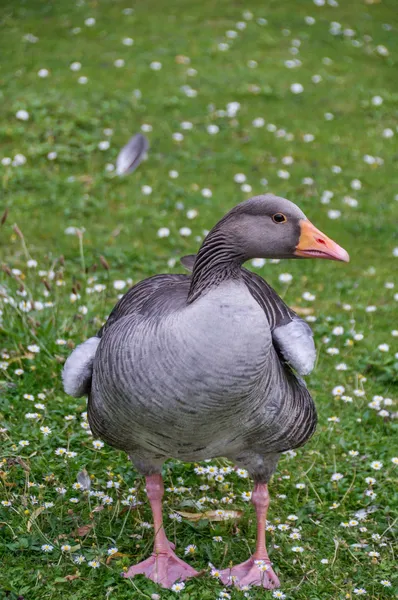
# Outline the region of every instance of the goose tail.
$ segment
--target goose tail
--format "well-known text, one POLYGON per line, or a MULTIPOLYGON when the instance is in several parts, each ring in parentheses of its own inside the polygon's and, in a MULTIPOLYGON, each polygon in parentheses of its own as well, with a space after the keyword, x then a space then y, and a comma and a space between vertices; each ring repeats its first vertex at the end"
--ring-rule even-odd
POLYGON ((86 395, 90 392, 94 360, 97 349, 100 342, 100 337, 91 337, 83 343, 76 347, 65 363, 62 373, 64 391, 70 396, 78 398, 86 395))

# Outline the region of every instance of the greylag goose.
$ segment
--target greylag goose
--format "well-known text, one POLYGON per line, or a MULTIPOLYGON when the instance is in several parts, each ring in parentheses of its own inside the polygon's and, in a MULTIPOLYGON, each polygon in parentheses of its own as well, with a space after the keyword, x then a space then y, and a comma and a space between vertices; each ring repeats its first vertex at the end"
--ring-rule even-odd
POLYGON ((305 444, 316 428, 315 405, 301 376, 312 371, 316 354, 310 327, 291 310, 261 277, 243 268, 243 262, 256 257, 273 258, 321 258, 348 262, 347 252, 313 226, 298 207, 286 199, 267 194, 249 199, 229 211, 208 234, 195 257, 187 257, 181 261, 192 270, 192 275, 162 274, 145 279, 132 287, 118 302, 98 334, 76 348, 66 362, 63 371, 64 390, 76 398, 88 393, 88 418, 92 432, 114 447, 125 451, 138 471, 146 477, 146 488, 153 515, 155 537, 153 555, 126 571, 125 578, 143 574, 168 589, 176 582, 199 574, 177 556, 165 533, 162 518, 162 499, 164 490, 161 472, 164 461, 170 457, 189 462, 223 456, 246 469, 254 480, 252 499, 257 519, 257 542, 254 554, 245 562, 221 572, 222 583, 243 586, 258 585, 271 590, 280 584, 271 566, 265 543, 266 516, 269 504, 268 483, 275 470, 281 453, 305 444))

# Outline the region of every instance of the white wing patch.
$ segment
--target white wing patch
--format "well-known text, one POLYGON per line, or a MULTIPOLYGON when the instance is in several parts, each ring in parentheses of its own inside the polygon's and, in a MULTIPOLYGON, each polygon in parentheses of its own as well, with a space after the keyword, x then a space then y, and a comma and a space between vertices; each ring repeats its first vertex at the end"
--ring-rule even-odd
POLYGON ((81 397, 87 394, 90 386, 93 369, 93 363, 97 348, 100 342, 100 338, 91 336, 88 340, 76 347, 65 363, 62 374, 64 389, 67 394, 73 397, 81 397))
POLYGON ((294 319, 291 323, 275 328, 272 333, 273 341, 282 354, 286 361, 290 363, 293 368, 301 375, 309 374, 314 368, 316 357, 316 352, 312 330, 306 322, 300 319, 294 319))

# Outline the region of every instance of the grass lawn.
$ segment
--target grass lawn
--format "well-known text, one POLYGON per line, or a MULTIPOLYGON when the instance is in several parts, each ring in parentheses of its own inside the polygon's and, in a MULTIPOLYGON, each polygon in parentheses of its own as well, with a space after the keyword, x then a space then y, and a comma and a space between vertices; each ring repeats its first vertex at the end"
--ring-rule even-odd
POLYGON ((0 215, 5 211, 0 232, 0 528, 0 600, 170 599, 197 600, 244 597, 242 591, 226 589, 210 571, 247 559, 255 543, 254 512, 246 497, 252 482, 221 459, 197 465, 169 461, 165 467, 165 525, 180 554, 204 576, 187 582, 179 595, 145 579, 123 580, 119 573, 150 554, 153 534, 143 480, 133 469, 125 455, 95 442, 88 429, 85 401, 68 398, 62 390, 60 374, 63 362, 76 344, 95 334, 118 298, 132 283, 159 272, 183 272, 178 257, 196 251, 205 233, 230 207, 251 196, 269 191, 296 202, 316 226, 349 251, 350 265, 319 261, 269 261, 248 266, 262 275, 313 326, 318 352, 317 369, 306 379, 320 413, 317 433, 304 448, 284 454, 270 486, 268 549, 282 585, 277 594, 252 588, 245 596, 252 599, 275 597, 302 600, 393 597, 397 457, 398 305, 397 260, 398 21, 395 0, 284 0, 140 2, 132 8, 128 0, 27 1, 3 0, 0 10, 1 69, 0 74, 0 215), (140 130, 151 142, 148 157, 132 175, 117 178, 112 170, 119 149, 140 130), (202 513, 220 509, 239 511, 228 521, 182 519, 176 511, 202 513), (92 481, 89 495, 85 476, 77 477, 85 469, 92 481))

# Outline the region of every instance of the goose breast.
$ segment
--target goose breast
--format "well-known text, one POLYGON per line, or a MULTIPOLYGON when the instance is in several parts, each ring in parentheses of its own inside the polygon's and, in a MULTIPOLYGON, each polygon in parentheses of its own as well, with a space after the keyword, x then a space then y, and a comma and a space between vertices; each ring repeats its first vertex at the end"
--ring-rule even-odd
POLYGON ((192 460, 227 454, 225 447, 229 439, 237 439, 236 430, 252 408, 254 395, 263 378, 273 351, 271 333, 265 313, 254 299, 243 282, 228 281, 211 290, 199 300, 157 317, 156 297, 149 311, 142 315, 127 316, 117 321, 103 336, 95 359, 91 399, 91 413, 94 417, 96 432, 111 443, 128 451, 133 447, 151 448, 167 456, 192 460))

